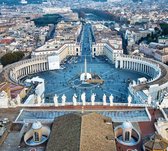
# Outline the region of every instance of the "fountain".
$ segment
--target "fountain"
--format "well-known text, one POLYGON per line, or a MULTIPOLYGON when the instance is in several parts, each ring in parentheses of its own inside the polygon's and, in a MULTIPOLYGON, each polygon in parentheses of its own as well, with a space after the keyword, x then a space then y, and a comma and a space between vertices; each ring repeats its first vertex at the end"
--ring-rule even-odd
POLYGON ((87 72, 87 61, 85 57, 84 66, 84 72, 80 74, 78 74, 71 78, 68 82, 68 84, 70 84, 72 88, 79 88, 83 89, 92 88, 104 83, 104 82, 99 75, 87 72))

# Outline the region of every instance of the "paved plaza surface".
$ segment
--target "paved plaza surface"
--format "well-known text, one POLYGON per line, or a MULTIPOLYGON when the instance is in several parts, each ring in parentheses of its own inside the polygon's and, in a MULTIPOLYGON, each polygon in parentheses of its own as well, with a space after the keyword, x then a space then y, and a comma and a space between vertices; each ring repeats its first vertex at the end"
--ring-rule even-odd
POLYGON ((33 76, 38 76, 45 79, 45 90, 46 102, 53 102, 53 97, 56 93, 59 97, 58 99, 61 104, 61 97, 64 93, 65 94, 67 98, 67 102, 72 102, 72 97, 74 93, 76 93, 78 97, 78 99, 77 97, 78 102, 82 102, 80 97, 83 92, 86 92, 86 101, 90 103, 90 98, 92 93, 96 93, 96 99, 97 103, 102 101, 103 94, 106 94, 107 98, 107 102, 109 102, 108 97, 111 93, 114 97, 114 102, 127 102, 128 92, 128 84, 133 80, 137 80, 138 78, 145 77, 143 74, 131 71, 126 70, 116 69, 113 64, 109 63, 107 58, 103 57, 97 57, 94 59, 87 59, 89 60, 87 64, 88 72, 99 75, 102 79, 105 82, 101 85, 102 84, 92 84, 81 86, 80 81, 80 73, 84 72, 84 63, 81 58, 80 56, 79 58, 73 57, 66 62, 68 63, 64 65, 65 68, 63 69, 51 71, 42 72, 35 75, 33 76))

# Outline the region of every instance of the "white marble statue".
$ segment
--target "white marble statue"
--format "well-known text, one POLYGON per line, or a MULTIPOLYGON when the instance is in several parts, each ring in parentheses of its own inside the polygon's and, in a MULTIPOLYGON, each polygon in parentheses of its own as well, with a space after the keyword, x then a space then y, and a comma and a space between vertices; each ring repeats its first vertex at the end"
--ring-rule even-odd
POLYGON ((136 86, 136 81, 134 80, 133 79, 132 86, 136 86))
POLYGON ((18 106, 19 105, 21 104, 21 99, 19 95, 19 93, 16 98, 16 102, 18 106))
POLYGON ((9 103, 11 107, 16 107, 16 105, 14 101, 12 100, 10 100, 9 103))
POLYGON ((110 106, 113 106, 113 102, 114 98, 112 94, 109 96, 110 104, 110 106))
POLYGON ((83 105, 86 105, 86 93, 84 91, 81 95, 81 98, 83 105))
POLYGON ((106 95, 104 93, 103 98, 103 105, 107 105, 106 99, 106 95))
POLYGON ((147 101, 148 105, 151 105, 152 101, 152 99, 151 95, 149 95, 147 101))
POLYGON ((77 104, 77 97, 76 93, 74 93, 73 98, 73 105, 76 106, 77 104))
POLYGON ((165 96, 164 97, 161 103, 160 102, 160 106, 159 104, 157 105, 161 108, 168 108, 168 102, 167 104, 168 100, 168 96, 167 95, 165 96))
POLYGON ((40 105, 42 101, 41 97, 39 96, 41 95, 37 95, 37 104, 40 105))
POLYGON ((11 99, 9 99, 7 93, 5 91, 1 91, 0 94, 0 107, 2 108, 6 108, 10 107, 8 106, 12 104, 13 101, 14 105, 16 103, 11 99), (11 103, 10 103, 10 102, 11 102, 11 103))
POLYGON ((57 106, 58 106, 58 95, 56 93, 54 97, 53 96, 54 105, 57 106))
POLYGON ((162 105, 161 107, 158 101, 156 103, 156 107, 158 108, 162 108, 162 105))
POLYGON ((92 93, 91 98, 91 102, 93 106, 95 104, 95 100, 96 94, 94 93, 92 93))
POLYGON ((65 106, 66 98, 65 94, 63 94, 61 98, 62 98, 62 106, 65 106))
POLYGON ((132 98, 130 94, 128 97, 128 106, 131 106, 132 100, 132 98))

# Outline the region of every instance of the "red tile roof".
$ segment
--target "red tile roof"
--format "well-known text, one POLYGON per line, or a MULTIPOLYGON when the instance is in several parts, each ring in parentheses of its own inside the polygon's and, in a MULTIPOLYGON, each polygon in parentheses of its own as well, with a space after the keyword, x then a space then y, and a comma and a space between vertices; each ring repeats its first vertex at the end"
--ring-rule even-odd
POLYGON ((20 92, 25 88, 22 86, 11 84, 10 84, 11 96, 11 98, 16 98, 19 93, 20 95, 20 92))
POLYGON ((10 39, 2 39, 0 40, 0 44, 9 44, 13 42, 15 40, 12 38, 10 39))

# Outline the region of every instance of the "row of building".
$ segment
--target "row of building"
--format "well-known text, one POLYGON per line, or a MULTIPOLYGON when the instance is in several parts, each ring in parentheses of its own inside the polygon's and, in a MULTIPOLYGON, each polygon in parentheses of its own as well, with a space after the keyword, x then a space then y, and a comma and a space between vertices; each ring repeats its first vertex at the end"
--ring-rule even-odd
POLYGON ((4 54, 8 52, 21 51, 27 52, 31 52, 33 50, 39 45, 41 45, 45 43, 50 27, 50 25, 43 27, 36 27, 33 21, 27 20, 24 18, 15 18, 15 24, 11 26, 6 29, 7 31, 1 33, 0 36, 0 52, 4 54))
MULTIPOLYGON (((90 151, 94 150, 105 151, 118 151, 122 150, 139 151, 141 150, 146 151, 166 151, 168 147, 168 141, 166 135, 164 137, 163 132, 167 129, 168 123, 162 119, 155 122, 156 132, 154 127, 151 127, 150 130, 145 128, 150 126, 154 123, 152 121, 134 122, 127 121, 116 123, 118 122, 113 122, 113 119, 107 116, 102 115, 99 113, 93 112, 91 113, 86 111, 81 113, 79 111, 75 113, 73 112, 68 114, 65 112, 42 110, 41 109, 35 110, 26 110, 21 111, 13 124, 9 124, 8 118, 4 118, 1 122, 0 135, 1 150, 6 150, 12 145, 12 149, 20 151, 23 150, 36 150, 47 151, 64 150, 68 149, 70 151, 83 151, 87 150, 90 151), (48 120, 44 120, 43 118, 52 114, 52 115, 61 114, 53 119, 52 118, 52 122, 48 120), (9 142, 13 135, 15 135, 18 139, 14 139, 9 145, 9 142), (25 116, 24 122, 19 121, 25 116), (10 128, 10 132, 6 132, 10 128), (29 114, 29 119, 26 118, 29 114), (7 143, 2 143, 5 141, 7 143)), ((142 110, 136 110, 135 108, 134 112, 139 112, 142 110)), ((111 113, 108 110, 107 113, 111 113)))
POLYGON ((106 55, 114 64, 115 61, 117 56, 120 56, 118 55, 123 54, 122 44, 122 40, 120 36, 118 35, 116 31, 113 31, 107 27, 101 24, 96 24, 94 25, 93 26, 93 31, 95 39, 95 42, 93 42, 92 49, 92 56, 106 55))
POLYGON ((82 24, 79 22, 68 22, 60 21, 62 22, 58 23, 55 29, 56 30, 54 38, 48 41, 42 46, 36 49, 32 52, 32 57, 36 56, 53 55, 59 55, 60 59, 61 60, 62 60, 68 56, 68 55, 72 55, 76 56, 80 55, 81 51, 80 50, 80 44, 77 40, 78 36, 79 36, 82 29, 82 24))

